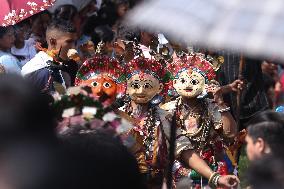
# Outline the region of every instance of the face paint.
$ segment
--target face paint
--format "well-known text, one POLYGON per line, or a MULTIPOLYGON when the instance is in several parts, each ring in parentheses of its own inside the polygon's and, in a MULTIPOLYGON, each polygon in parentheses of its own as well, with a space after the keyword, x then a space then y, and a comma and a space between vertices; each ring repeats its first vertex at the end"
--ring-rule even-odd
POLYGON ((147 103, 152 100, 153 97, 161 92, 163 88, 163 86, 159 81, 159 80, 154 77, 153 76, 148 74, 143 73, 141 74, 136 74, 131 77, 127 82, 127 90, 126 92, 134 102, 139 104, 143 104, 147 103))
POLYGON ((109 98, 113 100, 115 100, 117 93, 117 85, 112 79, 107 76, 97 76, 96 78, 90 79, 82 82, 81 85, 83 85, 91 87, 93 95, 98 98, 102 96, 104 94, 108 95, 109 98))
POLYGON ((205 78, 199 73, 195 71, 185 70, 179 74, 179 77, 173 81, 173 86, 177 92, 180 96, 192 98, 196 97, 202 93, 205 87, 205 78))

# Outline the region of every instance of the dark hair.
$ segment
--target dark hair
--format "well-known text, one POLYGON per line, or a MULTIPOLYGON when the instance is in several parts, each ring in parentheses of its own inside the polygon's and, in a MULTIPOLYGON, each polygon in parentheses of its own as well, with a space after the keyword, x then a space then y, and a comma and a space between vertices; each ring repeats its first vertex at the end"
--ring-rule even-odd
POLYGON ((247 126, 263 122, 269 122, 273 121, 278 122, 283 124, 284 122, 284 116, 283 118, 282 114, 269 110, 265 111, 263 111, 253 116, 249 122, 248 122, 247 126))
POLYGON ((64 149, 73 154, 72 158, 80 160, 77 175, 83 183, 81 184, 80 188, 98 188, 111 189, 115 188, 120 189, 130 189, 134 188, 139 189, 145 188, 143 184, 135 157, 130 154, 125 146, 120 141, 120 140, 111 133, 102 129, 94 130, 88 129, 82 126, 77 126, 71 128, 61 136, 61 138, 64 149))
POLYGON ((59 6, 55 11, 54 14, 54 18, 56 19, 60 19, 68 21, 72 21, 76 14, 78 14, 77 8, 75 6, 71 5, 63 5, 59 6))
POLYGON ((266 93, 267 93, 270 87, 274 87, 275 86, 275 82, 273 78, 269 75, 265 74, 263 74, 264 89, 266 93))
POLYGON ((8 75, 0 75, 0 138, 14 138, 18 136, 16 135, 29 134, 44 133, 48 135, 53 135, 55 127, 56 122, 54 116, 54 114, 50 108, 48 98, 40 93, 32 87, 29 83, 19 76, 6 74, 8 75))
POLYGON ((259 114, 252 118, 247 129, 248 131, 248 135, 255 141, 259 138, 261 138, 268 144, 271 149, 273 154, 282 155, 282 150, 284 146, 284 121, 282 117, 279 113, 270 111, 266 111, 259 114))
POLYGON ((35 20, 43 15, 48 15, 51 19, 52 15, 48 10, 43 10, 45 11, 42 11, 34 15, 33 15, 27 19, 24 20, 26 20, 30 22, 36 21, 35 20))
POLYGON ((10 26, 6 27, 0 26, 0 38, 2 38, 9 30, 10 26))
POLYGON ((47 28, 47 34, 49 31, 56 30, 66 33, 75 33, 76 31, 76 29, 72 23, 72 22, 67 21, 59 19, 54 19, 49 25, 47 28))
POLYGON ((129 1, 127 0, 107 0, 109 1, 104 1, 101 6, 101 8, 98 12, 98 16, 100 21, 100 24, 105 24, 111 26, 113 26, 115 23, 119 18, 117 12, 117 8, 121 5, 125 4, 129 4, 129 1))
POLYGON ((111 42, 114 38, 114 33, 110 27, 106 25, 102 26, 99 26, 94 29, 94 33, 92 35, 92 40, 96 46, 100 41, 107 42, 111 42))
POLYGON ((251 163, 246 174, 247 174, 247 178, 249 183, 252 187, 252 188, 259 189, 267 189, 271 188, 276 189, 284 189, 284 171, 283 173, 284 167, 284 163, 282 158, 277 158, 273 156, 264 156, 264 157, 255 161, 251 163))

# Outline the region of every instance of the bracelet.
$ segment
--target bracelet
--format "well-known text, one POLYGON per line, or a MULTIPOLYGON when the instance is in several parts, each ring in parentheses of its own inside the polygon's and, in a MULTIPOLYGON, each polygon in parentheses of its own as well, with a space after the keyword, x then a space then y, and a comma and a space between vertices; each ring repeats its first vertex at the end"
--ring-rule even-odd
POLYGON ((216 188, 218 185, 218 181, 220 177, 221 177, 219 173, 215 172, 210 176, 208 183, 211 188, 216 188))
POLYGON ((216 188, 218 185, 218 181, 221 176, 219 173, 215 178, 213 182, 213 183, 215 186, 216 188))
POLYGON ((225 107, 227 108, 220 109, 217 111, 221 113, 230 111, 230 107, 225 107))
POLYGON ((216 172, 212 173, 212 174, 209 179, 208 182, 208 183, 210 187, 215 186, 213 183, 214 180, 217 175, 218 177, 218 173, 216 172))

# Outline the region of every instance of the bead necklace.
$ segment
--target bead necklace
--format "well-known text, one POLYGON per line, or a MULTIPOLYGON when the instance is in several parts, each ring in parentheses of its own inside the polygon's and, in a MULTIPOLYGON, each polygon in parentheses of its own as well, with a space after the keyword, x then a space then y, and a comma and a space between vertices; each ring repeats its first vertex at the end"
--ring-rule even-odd
POLYGON ((202 106, 202 110, 205 110, 202 115, 192 112, 197 106, 191 109, 191 111, 187 112, 187 115, 185 116, 182 115, 182 110, 185 109, 186 109, 185 104, 183 103, 181 98, 179 98, 177 102, 176 109, 177 115, 179 115, 177 118, 177 124, 181 127, 183 131, 190 140, 195 144, 197 149, 200 150, 204 149, 203 148, 208 142, 207 140, 209 136, 211 127, 211 122, 208 114, 206 103, 202 101, 203 102, 200 102, 202 106), (203 118, 198 122, 200 123, 199 126, 198 130, 194 133, 190 133, 186 131, 185 126, 185 120, 189 117, 187 116, 191 116, 197 118, 203 118))
MULTIPOLYGON (((156 135, 157 135, 157 131, 159 127, 162 128, 161 125, 161 121, 157 111, 157 107, 151 107, 147 113, 146 118, 142 127, 139 128, 141 132, 139 132, 142 137, 143 135, 143 144, 145 151, 145 159, 148 165, 149 170, 152 170, 150 161, 153 160, 154 148, 154 146, 158 139, 156 135)), ((130 103, 128 103, 123 110, 129 115, 132 117, 137 116, 134 113, 130 103)), ((138 115, 140 114, 141 116, 142 112, 141 111, 138 115)))

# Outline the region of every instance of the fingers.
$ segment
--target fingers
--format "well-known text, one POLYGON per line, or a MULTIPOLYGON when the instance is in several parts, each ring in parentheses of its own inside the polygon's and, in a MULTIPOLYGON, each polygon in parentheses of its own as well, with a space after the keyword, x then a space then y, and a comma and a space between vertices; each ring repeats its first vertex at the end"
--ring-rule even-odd
POLYGON ((240 182, 239 178, 233 175, 229 175, 229 183, 232 187, 236 187, 240 182))
POLYGON ((240 180, 238 179, 239 178, 233 175, 225 175, 227 176, 223 176, 223 178, 221 182, 221 184, 222 184, 226 187, 230 188, 234 188, 237 187, 240 182, 240 180))

